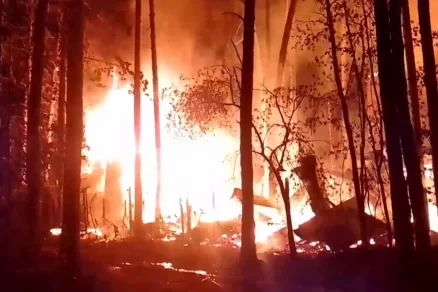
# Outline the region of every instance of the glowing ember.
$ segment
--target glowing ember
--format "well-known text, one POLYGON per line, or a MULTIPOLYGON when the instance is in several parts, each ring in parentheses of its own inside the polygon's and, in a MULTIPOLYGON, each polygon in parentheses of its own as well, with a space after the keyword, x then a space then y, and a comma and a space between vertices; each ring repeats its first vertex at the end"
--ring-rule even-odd
POLYGON ((209 274, 206 271, 202 270, 192 270, 180 269, 173 267, 173 264, 168 262, 164 262, 162 263, 152 263, 152 265, 156 266, 160 266, 164 268, 165 269, 173 270, 179 272, 192 273, 205 276, 209 274))
MULTIPOLYGON (((93 235, 97 237, 102 237, 103 235, 103 233, 101 229, 97 228, 87 228, 87 231, 85 232, 81 232, 82 235, 86 234, 91 235, 93 235)), ((62 231, 62 228, 52 228, 54 229, 50 229, 50 233, 54 236, 58 236, 61 235, 62 231)))

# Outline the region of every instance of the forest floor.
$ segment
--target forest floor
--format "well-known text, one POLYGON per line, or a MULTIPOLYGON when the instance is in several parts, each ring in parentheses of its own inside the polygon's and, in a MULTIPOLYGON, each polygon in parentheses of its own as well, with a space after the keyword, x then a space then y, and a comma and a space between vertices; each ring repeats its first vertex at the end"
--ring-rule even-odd
MULTIPOLYGON (((150 241, 139 242, 119 241, 84 243, 81 250, 82 262, 82 278, 71 291, 116 292, 147 291, 194 291, 206 292, 213 291, 242 291, 242 279, 238 265, 239 250, 235 248, 206 246, 176 242, 150 241)), ((338 254, 301 254, 292 262, 287 254, 269 253, 259 255, 262 269, 260 273, 253 277, 259 291, 397 291, 395 285, 397 276, 396 269, 395 251, 387 248, 376 248, 370 251, 354 249, 338 254)), ((1 291, 66 291, 62 284, 62 277, 59 272, 59 262, 55 246, 50 246, 45 249, 44 265, 36 271, 26 270, 2 271, 0 275, 1 291)))

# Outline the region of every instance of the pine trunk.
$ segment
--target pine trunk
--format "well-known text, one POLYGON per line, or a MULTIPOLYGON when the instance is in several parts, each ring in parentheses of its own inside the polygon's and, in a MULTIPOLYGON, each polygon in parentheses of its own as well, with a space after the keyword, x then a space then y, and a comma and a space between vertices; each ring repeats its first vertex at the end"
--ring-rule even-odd
POLYGON ((155 217, 156 221, 160 220, 161 216, 161 195, 162 173, 161 134, 160 111, 159 88, 158 71, 158 67, 156 38, 155 17, 154 0, 149 0, 150 18, 151 42, 152 67, 153 83, 154 118, 155 139, 156 153, 156 159, 157 183, 156 196, 155 217))
POLYGON ((403 165, 400 141, 398 136, 395 98, 392 94, 393 84, 392 84, 393 64, 390 44, 389 14, 387 5, 384 1, 378 0, 374 0, 374 4, 376 27, 377 47, 378 67, 380 87, 380 96, 382 107, 383 117, 388 159, 393 220, 394 224, 394 233, 400 264, 399 266, 403 276, 408 277, 411 269, 412 259, 414 253, 413 234, 413 230, 410 221, 410 208, 407 188, 403 170, 403 165))
POLYGON ((57 199, 57 215, 56 213, 57 222, 62 222, 62 209, 63 185, 64 169, 65 147, 65 114, 66 100, 65 102, 66 94, 66 58, 67 28, 67 23, 66 10, 64 9, 61 27, 60 46, 59 85, 57 114, 58 118, 57 123, 57 156, 57 170, 58 180, 57 184, 58 188, 57 199))
POLYGON ((422 141, 421 118, 420 112, 419 97, 417 85, 417 74, 415 60, 414 49, 412 35, 411 19, 410 12, 409 3, 406 2, 403 6, 403 31, 405 50, 409 90, 410 101, 412 120, 414 127, 415 137, 417 149, 418 154, 421 159, 420 162, 424 161, 423 160, 422 141))
POLYGON ((254 30, 255 20, 255 0, 246 0, 244 12, 244 35, 243 44, 241 97, 240 112, 240 141, 241 163, 242 197, 242 241, 240 259, 243 266, 248 268, 254 265, 257 261, 255 241, 254 204, 253 183, 253 167, 252 144, 252 114, 253 92, 254 53, 255 32, 254 30))
POLYGON ((141 51, 141 15, 142 17, 141 8, 141 0, 136 0, 135 13, 135 38, 134 73, 134 121, 135 143, 135 183, 134 187, 135 201, 134 224, 134 237, 140 238, 142 234, 142 210, 143 204, 141 172, 141 167, 142 161, 140 145, 141 139, 141 66, 141 57, 140 59, 141 51))
POLYGON ((63 216, 63 237, 68 271, 74 273, 79 267, 79 244, 80 222, 80 203, 81 181, 82 148, 83 144, 83 59, 84 55, 83 51, 84 39, 84 4, 82 0, 72 0, 66 10, 68 22, 67 57, 67 75, 66 108, 66 150, 65 154, 63 216))
POLYGON ((435 191, 435 195, 438 197, 438 134, 438 87, 437 83, 435 61, 431 25, 429 0, 418 0, 418 6, 419 20, 421 39, 423 57, 424 75, 424 82, 426 89, 428 108, 429 125, 431 133, 432 159, 435 191))
POLYGON ((41 164, 42 160, 41 149, 41 135, 40 131, 41 117, 41 104, 44 68, 45 64, 44 59, 46 29, 45 25, 48 6, 48 0, 39 0, 37 6, 35 13, 35 19, 32 39, 33 45, 30 89, 27 104, 27 160, 26 158, 27 170, 26 174, 28 189, 28 206, 29 210, 28 217, 29 239, 31 257, 34 258, 38 255, 41 247, 41 204, 42 198, 41 194, 42 188, 42 169, 41 164))
POLYGON ((283 86, 284 72, 287 57, 287 53, 290 37, 292 26, 298 0, 291 0, 289 6, 285 24, 282 38, 279 56, 277 71, 277 88, 281 87, 283 86))
POLYGON ((428 251, 430 247, 429 222, 427 204, 422 182, 422 178, 419 158, 416 146, 413 128, 410 119, 409 104, 408 100, 404 58, 404 47, 402 35, 402 25, 401 20, 402 6, 400 0, 390 0, 390 25, 391 45, 394 71, 391 75, 393 87, 392 93, 397 97, 395 100, 397 107, 399 129, 404 129, 398 131, 401 139, 403 156, 407 173, 407 179, 412 212, 414 219, 416 247, 418 251, 428 251))

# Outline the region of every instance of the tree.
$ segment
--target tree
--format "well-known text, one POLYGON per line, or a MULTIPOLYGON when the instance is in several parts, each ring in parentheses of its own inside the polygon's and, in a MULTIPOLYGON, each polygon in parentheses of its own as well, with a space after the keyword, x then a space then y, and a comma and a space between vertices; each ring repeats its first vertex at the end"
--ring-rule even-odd
POLYGON ((149 0, 150 18, 151 42, 152 65, 153 83, 153 90, 154 112, 155 146, 156 144, 157 182, 156 196, 155 217, 158 221, 161 217, 161 183, 162 179, 161 158, 161 134, 160 111, 159 88, 157 57, 156 33, 155 22, 155 17, 154 0, 149 0))
POLYGON ((143 206, 142 193, 141 166, 142 162, 140 145, 141 141, 141 73, 141 61, 140 57, 141 53, 140 49, 141 49, 141 0, 136 0, 135 13, 135 31, 134 73, 134 121, 135 143, 135 177, 134 190, 135 198, 134 227, 134 233, 135 237, 140 238, 142 233, 142 204, 143 206))
POLYGON ((27 103, 27 170, 26 175, 28 187, 28 206, 29 210, 28 217, 28 224, 30 240, 30 252, 33 259, 37 256, 41 247, 41 188, 41 176, 42 172, 41 163, 41 135, 40 131, 41 119, 41 106, 44 66, 45 66, 44 60, 45 40, 46 29, 45 24, 48 6, 48 0, 39 0, 35 13, 34 29, 32 39, 34 46, 32 56, 32 72, 29 95, 27 103))
POLYGON ((389 13, 387 3, 379 0, 374 0, 374 6, 376 25, 377 48, 380 89, 380 98, 382 102, 382 107, 387 149, 389 170, 392 207, 394 227, 394 233, 396 241, 396 246, 400 261, 400 267, 404 276, 409 277, 409 269, 412 262, 412 258, 414 251, 412 226, 410 222, 410 208, 406 182, 404 178, 401 146, 397 128, 397 113, 395 97, 391 93, 393 87, 392 78, 393 71, 389 68, 393 68, 393 61, 391 53, 391 41, 389 21, 389 13))
POLYGON ((244 30, 241 79, 240 124, 240 154, 242 190, 242 240, 240 260, 243 267, 249 268, 257 263, 255 240, 254 205, 253 182, 253 168, 252 145, 252 117, 253 95, 254 52, 254 45, 255 33, 254 29, 255 23, 255 0, 246 0, 244 6, 244 30))
POLYGON ((331 48, 331 54, 333 62, 333 74, 335 79, 338 96, 340 100, 345 128, 352 166, 354 190, 357 202, 360 225, 361 238, 364 245, 368 246, 369 242, 366 228, 365 207, 365 198, 362 192, 361 187, 358 169, 356 150, 354 140, 353 132, 350 120, 348 106, 345 94, 344 93, 340 74, 341 72, 337 55, 337 50, 332 10, 332 5, 330 0, 325 0, 325 4, 328 30, 329 34, 329 40, 331 48))
POLYGON ((286 65, 287 54, 291 31, 297 3, 297 0, 290 1, 287 15, 283 33, 280 50, 279 54, 279 58, 277 68, 277 78, 276 80, 277 84, 277 88, 282 87, 283 83, 285 65, 286 65))
POLYGON ((62 207, 63 185, 65 149, 65 133, 66 89, 66 78, 67 70, 66 66, 67 36, 68 32, 67 27, 67 16, 66 9, 64 9, 61 26, 60 42, 59 79, 58 99, 57 118, 58 116, 57 125, 57 166, 56 170, 58 174, 58 190, 57 209, 58 213, 56 216, 58 222, 62 222, 62 207))
POLYGON ((430 13, 430 7, 429 0, 418 0, 418 6, 419 22, 421 38, 421 44, 423 56, 424 76, 424 83, 426 90, 428 109, 429 126, 431 132, 432 160, 434 179, 435 193, 438 199, 437 188, 438 190, 438 117, 436 113, 438 112, 438 87, 436 73, 436 66, 434 52, 434 48, 432 36, 430 13))
POLYGON ((420 160, 416 147, 414 133, 410 117, 405 70, 404 55, 404 47, 402 35, 402 25, 401 21, 402 5, 400 0, 391 0, 389 6, 390 26, 391 44, 393 65, 396 70, 392 75, 392 84, 398 84, 393 90, 393 94, 398 97, 395 100, 397 107, 397 120, 403 131, 397 130, 401 141, 404 162, 407 172, 407 180, 412 211, 414 219, 416 247, 418 251, 426 252, 430 249, 429 220, 426 198, 423 186, 420 165, 420 160))
POLYGON ((415 134, 418 155, 420 156, 422 163, 423 152, 422 145, 421 117, 420 112, 419 97, 417 83, 417 74, 415 61, 414 48, 411 23, 410 10, 409 3, 406 1, 403 6, 403 33, 404 39, 406 60, 409 90, 411 111, 415 134))
POLYGON ((68 24, 67 69, 66 124, 66 148, 65 157, 63 215, 63 243, 66 254, 68 272, 74 273, 78 269, 79 259, 80 205, 81 177, 82 152, 83 144, 83 59, 84 55, 83 51, 84 47, 84 2, 81 0, 72 0, 66 10, 68 24))

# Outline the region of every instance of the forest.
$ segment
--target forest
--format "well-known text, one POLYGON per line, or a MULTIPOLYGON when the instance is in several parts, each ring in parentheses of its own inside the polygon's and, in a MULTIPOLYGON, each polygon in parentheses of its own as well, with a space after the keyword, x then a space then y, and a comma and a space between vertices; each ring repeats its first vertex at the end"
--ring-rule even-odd
POLYGON ((0 0, 0 291, 226 291, 434 291, 438 269, 438 207, 435 187, 438 183, 438 21, 438 2, 425 0, 0 0))

